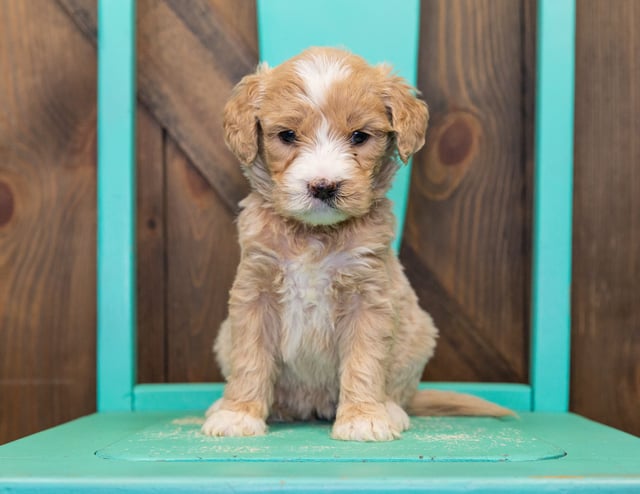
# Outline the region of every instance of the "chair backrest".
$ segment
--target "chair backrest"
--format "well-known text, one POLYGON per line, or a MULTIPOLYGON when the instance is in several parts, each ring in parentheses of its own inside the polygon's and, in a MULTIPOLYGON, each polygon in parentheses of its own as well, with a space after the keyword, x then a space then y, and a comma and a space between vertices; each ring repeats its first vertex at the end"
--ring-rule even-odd
MULTIPOLYGON (((98 365, 98 411, 138 409, 134 396, 144 394, 145 407, 164 406, 163 396, 181 396, 181 404, 187 408, 198 408, 202 402, 188 399, 190 395, 210 393, 206 386, 136 385, 136 360, 135 129, 135 0, 110 1, 100 0, 98 16, 98 365)), ((513 408, 564 412, 568 405, 570 326, 571 238, 575 0, 538 0, 538 60, 537 67, 534 226, 530 385, 486 384, 472 389, 513 408)), ((274 65, 312 45, 333 45, 346 47, 374 62, 389 61, 409 82, 417 83, 418 42, 420 13, 418 0, 395 2, 380 0, 293 2, 286 0, 257 0, 261 59, 274 65), (370 35, 383 32, 385 36, 370 35)), ((402 232, 409 188, 410 168, 401 169, 390 194, 398 220, 398 233, 402 232)))

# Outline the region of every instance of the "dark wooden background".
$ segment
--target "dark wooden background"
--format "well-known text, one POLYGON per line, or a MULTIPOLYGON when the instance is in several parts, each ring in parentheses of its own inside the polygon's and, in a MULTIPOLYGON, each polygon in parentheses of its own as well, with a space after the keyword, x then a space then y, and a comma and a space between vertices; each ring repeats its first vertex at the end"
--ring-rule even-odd
MULTIPOLYGON (((524 0, 424 0, 422 6, 419 86, 431 107, 432 119, 426 149, 415 158, 408 216, 401 257, 420 298, 441 329, 439 348, 424 377, 435 380, 527 382, 528 355, 535 29, 535 2, 524 0)), ((95 410, 95 277, 96 101, 96 0, 0 0, 0 443, 95 410)), ((237 164, 223 144, 220 129, 221 108, 233 85, 257 63, 255 4, 247 0, 138 0, 139 321, 139 375, 142 382, 212 381, 221 378, 209 350, 218 326, 226 313, 226 298, 238 259, 234 221, 238 201, 248 191, 237 164)), ((640 1, 578 0, 577 51, 572 383, 571 407, 574 411, 640 435, 640 63, 640 1)))

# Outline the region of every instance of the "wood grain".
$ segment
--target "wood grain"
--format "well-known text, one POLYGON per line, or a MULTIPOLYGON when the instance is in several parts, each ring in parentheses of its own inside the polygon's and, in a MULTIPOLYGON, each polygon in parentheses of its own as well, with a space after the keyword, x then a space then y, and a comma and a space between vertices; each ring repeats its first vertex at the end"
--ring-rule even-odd
POLYGON ((213 341, 219 326, 227 314, 228 293, 239 261, 239 253, 234 218, 221 204, 216 194, 204 178, 172 140, 168 138, 166 146, 167 180, 167 255, 169 260, 167 278, 168 293, 167 306, 167 377, 170 382, 195 382, 223 380, 215 364, 212 352, 213 341))
POLYGON ((533 34, 523 28, 525 17, 522 3, 510 1, 429 0, 422 3, 419 87, 430 106, 432 118, 425 149, 415 159, 402 258, 413 285, 426 288, 420 292, 422 306, 433 311, 434 300, 451 299, 445 306, 456 308, 457 314, 445 311, 435 320, 441 331, 439 346, 426 374, 431 379, 526 381, 528 328, 527 309, 529 253, 522 243, 529 227, 526 222, 528 205, 524 200, 526 159, 524 141, 523 105, 532 104, 523 97, 523 57, 531 56, 525 49, 524 36, 533 34), (419 278, 425 272, 431 273, 439 290, 437 294, 419 278))
POLYGON ((92 411, 95 406, 95 113, 96 54, 54 3, 1 0, 0 5, 0 209, 0 386, 0 443, 22 436, 92 411))
POLYGON ((166 180, 164 156, 164 132, 143 105, 138 105, 137 118, 137 250, 138 259, 137 274, 138 368, 138 382, 165 382, 167 377, 166 362, 166 275, 168 259, 166 253, 166 180))
POLYGON ((574 235, 572 375, 571 408, 579 413, 640 435, 640 358, 640 208, 640 48, 640 3, 634 0, 607 2, 580 0, 577 12, 575 198, 574 235))

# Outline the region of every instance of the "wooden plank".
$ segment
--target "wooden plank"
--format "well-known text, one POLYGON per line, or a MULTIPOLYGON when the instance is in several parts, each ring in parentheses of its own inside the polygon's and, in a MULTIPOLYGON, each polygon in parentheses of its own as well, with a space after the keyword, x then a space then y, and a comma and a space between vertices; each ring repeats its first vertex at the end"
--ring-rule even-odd
POLYGON ((640 236, 640 96, 640 4, 635 0, 608 2, 580 0, 577 12, 575 196, 573 294, 572 409, 587 416, 640 435, 640 359, 640 258, 639 254, 640 236))
MULTIPOLYGON (((523 223, 526 227, 522 229, 523 261, 524 280, 531 280, 532 272, 533 240, 534 169, 535 123, 536 73, 538 0, 524 0, 523 5, 522 28, 523 55, 522 60, 522 132, 523 140, 522 145, 523 174, 524 186, 522 192, 522 199, 524 206, 522 213, 523 223)), ((523 288, 524 296, 523 316, 528 325, 531 320, 531 303, 532 285, 528 281, 523 288)), ((525 336, 526 353, 525 358, 530 358, 530 349, 531 351, 529 328, 525 336)), ((528 372, 530 362, 526 365, 528 372)), ((530 383, 531 376, 527 376, 530 383)))
POLYGON ((422 286, 418 273, 431 272, 444 291, 436 295, 429 289, 419 292, 423 306, 430 311, 433 296, 451 298, 449 305, 461 313, 435 318, 441 332, 438 351, 426 374, 429 379, 448 380, 454 378, 464 380, 492 380, 496 378, 523 383, 527 378, 528 301, 524 298, 529 294, 529 247, 524 247, 528 204, 523 201, 526 171, 524 105, 531 100, 523 97, 523 86, 522 59, 529 53, 525 49, 523 24, 526 20, 522 3, 509 1, 427 0, 422 5, 419 87, 431 109, 431 126, 428 133, 426 148, 415 159, 403 255, 409 277, 415 285, 422 286), (477 351, 478 340, 484 341, 483 351, 477 351), (496 362, 502 362, 500 371, 496 371, 496 362))
POLYGON ((138 287, 137 291, 138 301, 138 382, 164 382, 166 378, 165 358, 166 330, 166 275, 168 259, 166 255, 166 181, 164 161, 164 131, 143 105, 138 105, 137 124, 137 149, 138 179, 137 183, 138 205, 137 213, 138 287))
POLYGON ((3 0, 0 7, 0 254, 0 443, 93 411, 95 405, 95 166, 96 54, 54 3, 3 0))
POLYGON ((166 141, 167 193, 167 255, 169 260, 167 278, 167 377, 169 382, 194 382, 223 380, 215 364, 211 349, 219 326, 227 314, 228 293, 234 278, 239 256, 234 218, 223 205, 218 196, 172 139, 166 141))

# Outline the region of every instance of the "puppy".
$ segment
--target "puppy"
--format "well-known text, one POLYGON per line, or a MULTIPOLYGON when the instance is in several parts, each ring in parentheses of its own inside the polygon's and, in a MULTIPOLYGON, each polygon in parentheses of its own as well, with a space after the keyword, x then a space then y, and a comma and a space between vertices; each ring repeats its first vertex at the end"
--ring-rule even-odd
POLYGON ((415 90, 386 66, 370 66, 360 57, 339 49, 313 48, 273 69, 263 65, 240 81, 224 111, 225 142, 241 162, 252 191, 242 202, 238 225, 241 259, 230 295, 228 319, 223 322, 214 349, 227 382, 223 397, 210 407, 202 431, 211 436, 249 436, 266 434, 266 422, 318 419, 335 420, 331 437, 342 440, 386 441, 398 438, 409 426, 409 414, 506 415, 510 411, 469 395, 431 391, 416 392, 421 375, 436 346, 437 329, 429 315, 421 309, 391 245, 395 227, 389 199, 384 198, 397 168, 423 146, 428 119, 427 105, 415 96, 415 90))

